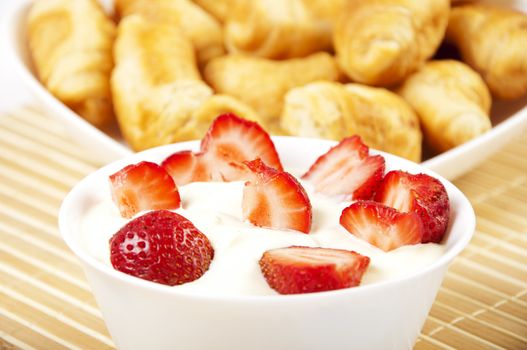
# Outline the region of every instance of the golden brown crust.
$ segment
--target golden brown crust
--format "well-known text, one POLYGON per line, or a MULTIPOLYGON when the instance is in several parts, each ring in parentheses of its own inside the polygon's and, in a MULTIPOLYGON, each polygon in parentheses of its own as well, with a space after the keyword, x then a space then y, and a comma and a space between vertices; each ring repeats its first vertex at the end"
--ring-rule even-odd
POLYGON ((231 9, 236 6, 236 2, 241 1, 248 1, 246 0, 232 0, 228 1, 208 0, 194 0, 194 2, 211 14, 222 23, 226 20, 231 9))
MULTIPOLYGON (((310 6, 316 11, 315 0, 255 0, 245 1, 236 1, 225 21, 225 43, 229 52, 250 54, 254 56, 277 59, 283 59, 304 56, 322 50, 331 48, 331 26, 328 20, 311 11, 310 6)), ((318 5, 318 8, 324 8, 327 16, 331 15, 331 10, 318 5)), ((333 6, 337 6, 342 1, 336 1, 333 6)))
POLYGON ((447 33, 447 40, 455 44, 459 49, 464 61, 480 73, 494 95, 500 98, 507 99, 517 98, 527 93, 527 15, 510 10, 493 7, 481 4, 473 4, 453 8, 450 17, 447 33))
POLYGON ((28 19, 28 34, 30 51, 38 73, 38 77, 50 92, 69 107, 88 121, 98 127, 103 127, 113 119, 113 114, 110 87, 110 76, 113 65, 112 54, 112 47, 115 34, 115 28, 113 22, 106 17, 101 7, 93 0, 80 0, 76 1, 60 0, 40 0, 35 2, 31 8, 28 19))
POLYGON ((487 87, 481 77, 467 65, 461 62, 452 60, 431 61, 426 64, 418 71, 410 76, 402 85, 398 91, 401 96, 407 100, 417 113, 421 122, 427 143, 437 151, 445 151, 462 144, 476 137, 489 130, 491 126, 489 115, 491 103, 491 98, 487 87))
POLYGON ((228 55, 214 59, 206 67, 204 73, 205 79, 217 92, 233 96, 251 106, 261 117, 265 128, 278 119, 283 105, 283 97, 291 88, 303 85, 316 80, 338 80, 339 72, 332 56, 326 53, 318 53, 304 58, 277 61, 240 55, 228 55))
POLYGON ((115 0, 116 11, 121 18, 133 14, 140 14, 154 21, 160 21, 175 26, 179 27, 182 31, 191 41, 196 50, 198 62, 203 65, 214 57, 220 56, 224 53, 222 32, 222 28, 219 22, 207 12, 195 4, 188 0, 115 0))
POLYGON ((124 137, 135 151, 174 142, 198 139, 203 137, 211 122, 219 113, 232 112, 249 119, 258 120, 258 116, 251 108, 229 96, 213 95, 213 91, 201 80, 196 66, 193 47, 187 37, 176 27, 163 22, 156 22, 146 19, 140 15, 130 15, 120 21, 115 48, 116 65, 112 77, 112 88, 118 120, 124 137))
POLYGON ((398 155, 414 161, 420 161, 422 136, 417 115, 403 99, 388 90, 356 84, 350 84, 344 85, 332 82, 316 82, 289 91, 285 98, 285 104, 281 119, 281 126, 290 134, 300 136, 325 138, 339 141, 345 137, 357 134, 361 136, 365 143, 371 147, 398 155))
POLYGON ((337 22, 333 35, 333 41, 337 55, 337 61, 343 70, 353 81, 378 86, 389 86, 400 82, 433 55, 443 38, 447 23, 450 4, 448 0, 355 0, 342 15, 337 22))
POLYGON ((118 29, 118 34, 114 50, 116 66, 112 75, 112 89, 116 113, 123 135, 133 149, 139 150, 177 140, 177 135, 172 135, 174 129, 187 122, 193 110, 197 108, 213 93, 201 80, 195 62, 192 45, 177 27, 160 22, 150 21, 138 15, 130 15, 120 21, 118 29))

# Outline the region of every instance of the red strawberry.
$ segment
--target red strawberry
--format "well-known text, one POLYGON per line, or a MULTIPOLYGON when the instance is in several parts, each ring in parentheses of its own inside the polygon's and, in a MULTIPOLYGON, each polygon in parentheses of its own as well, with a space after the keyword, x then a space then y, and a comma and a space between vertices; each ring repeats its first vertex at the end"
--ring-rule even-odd
POLYGON ((166 158, 160 165, 171 175, 175 182, 175 183, 180 185, 200 181, 208 181, 210 178, 210 172, 209 165, 204 161, 204 157, 187 150, 188 151, 183 151, 177 152, 166 158))
POLYGON ((171 174, 179 186, 194 181, 228 181, 245 180, 249 174, 242 161, 249 161, 260 157, 267 165, 282 170, 282 166, 278 154, 270 137, 257 123, 240 118, 230 113, 221 115, 215 119, 201 143, 201 151, 197 153, 187 153, 166 159, 162 164, 171 174))
POLYGON ((253 174, 250 181, 245 184, 242 201, 243 217, 258 226, 280 229, 290 229, 308 233, 311 227, 312 215, 311 205, 308 197, 304 189, 301 185, 291 174, 266 166, 260 159, 244 163, 253 174))
POLYGON ((208 269, 214 255, 214 251, 207 237, 202 233, 187 219, 173 212, 164 210, 150 212, 134 219, 124 226, 111 238, 110 243, 111 254, 110 259, 112 264, 115 269, 130 275, 154 282, 169 285, 177 285, 193 281, 201 277, 208 269))
POLYGON ((144 161, 137 164, 129 165, 109 177, 113 200, 119 208, 122 217, 130 218, 137 213, 144 210, 169 209, 174 209, 179 208, 181 202, 178 189, 170 175, 160 166, 154 163, 144 161))
POLYGON ((352 199, 370 199, 373 195, 383 175, 385 167, 385 162, 383 157, 379 155, 369 156, 369 148, 363 144, 359 136, 353 136, 343 139, 340 143, 318 158, 308 171, 301 178, 309 181, 313 184, 316 191, 329 195, 334 195, 343 194, 350 195, 352 199))
POLYGON ((293 294, 317 292, 347 288, 359 285, 363 275, 370 262, 369 258, 352 251, 336 249, 292 246, 292 247, 275 249, 266 251, 259 262, 262 273, 269 286, 281 294, 293 294))
POLYGON ((372 201, 358 201, 343 210, 340 219, 340 224, 348 231, 356 236, 385 251, 389 251, 404 245, 417 244, 421 242, 423 231, 423 226, 419 216, 415 213, 401 213, 394 209, 372 201))
POLYGON ((425 174, 419 174, 415 175, 402 171, 392 171, 387 173, 378 190, 374 200, 396 209, 401 212, 414 212, 418 214, 423 222, 424 229, 422 243, 433 242, 437 243, 441 241, 446 231, 449 222, 450 208, 448 195, 445 188, 439 180, 425 174))

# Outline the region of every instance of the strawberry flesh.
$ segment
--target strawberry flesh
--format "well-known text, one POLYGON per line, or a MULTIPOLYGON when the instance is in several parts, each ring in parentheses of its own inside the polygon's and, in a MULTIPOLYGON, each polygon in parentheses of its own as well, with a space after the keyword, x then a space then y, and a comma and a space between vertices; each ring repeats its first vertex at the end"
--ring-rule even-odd
POLYGON ((359 238, 385 251, 389 251, 405 245, 417 244, 421 242, 424 230, 421 219, 417 214, 412 212, 406 213, 401 213, 394 209, 373 201, 358 201, 343 210, 340 219, 340 224, 348 231, 359 238))
POLYGON ((217 116, 202 141, 200 151, 195 154, 189 151, 179 152, 167 158, 162 164, 173 177, 179 186, 194 181, 232 181, 245 180, 250 175, 243 163, 260 157, 267 165, 282 171, 282 166, 278 154, 268 133, 255 122, 243 119, 231 113, 217 116))
POLYGON ((243 217, 255 225, 263 227, 278 229, 289 229, 308 233, 311 227, 312 217, 312 208, 307 194, 301 184, 290 174, 286 172, 272 168, 264 164, 260 159, 244 163, 251 173, 250 180, 245 184, 242 201, 243 217))
POLYGON ((392 207, 401 212, 413 212, 418 214, 423 223, 424 231, 422 239, 422 243, 432 242, 437 243, 441 241, 445 233, 448 226, 450 211, 450 207, 448 195, 444 186, 440 181, 426 174, 412 174, 402 171, 392 171, 387 173, 380 186, 375 196, 375 200, 387 206, 392 207))
POLYGON ((385 161, 383 157, 379 155, 369 155, 369 149, 362 141, 359 136, 354 136, 343 139, 340 143, 333 147, 326 153, 321 155, 302 178, 308 181, 314 185, 315 191, 329 195, 345 195, 355 200, 362 199, 371 199, 377 188, 383 176, 385 168, 385 161))
POLYGON ((214 251, 207 237, 202 233, 187 219, 173 212, 165 210, 149 212, 132 220, 118 231, 110 240, 111 260, 112 266, 117 270, 139 278, 171 286, 190 282, 199 278, 207 271, 214 255, 214 251))
POLYGON ((139 163, 129 165, 120 170, 109 177, 110 184, 113 200, 119 209, 121 216, 129 219, 139 212, 145 210, 172 209, 176 209, 180 207, 181 202, 177 186, 171 176, 167 173, 165 169, 155 163, 143 161, 139 163))
POLYGON ((261 271, 269 286, 281 294, 293 294, 319 292, 353 287, 359 285, 363 275, 369 265, 370 259, 358 253, 351 251, 336 249, 293 246, 291 247, 268 250, 262 256, 259 262, 261 271))

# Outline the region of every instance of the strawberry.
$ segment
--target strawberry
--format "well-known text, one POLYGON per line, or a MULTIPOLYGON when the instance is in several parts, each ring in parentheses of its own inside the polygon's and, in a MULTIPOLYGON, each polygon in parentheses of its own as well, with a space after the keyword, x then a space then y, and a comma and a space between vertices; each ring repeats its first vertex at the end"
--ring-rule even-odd
POLYGON ((160 165, 171 175, 175 183, 180 185, 200 181, 208 181, 210 178, 210 173, 209 164, 205 163, 204 157, 187 150, 174 153, 165 159, 160 165))
POLYGON ((385 165, 385 160, 381 155, 369 156, 369 149, 362 141, 359 136, 353 136, 344 139, 326 153, 319 157, 302 178, 310 182, 314 185, 315 191, 330 195, 335 195, 344 194, 351 197, 351 199, 371 199, 384 173, 385 165))
POLYGON ((401 213, 394 209, 373 201, 358 201, 343 210, 340 219, 340 223, 347 231, 377 247, 385 251, 389 251, 404 245, 417 244, 421 242, 423 231, 422 221, 416 213, 401 213))
POLYGON ((261 271, 269 286, 281 294, 293 294, 317 292, 347 288, 359 285, 363 275, 370 262, 369 258, 352 251, 336 249, 293 246, 292 247, 269 250, 264 253, 259 261, 261 271))
POLYGON ((190 282, 199 278, 207 271, 214 255, 214 251, 207 237, 202 233, 187 219, 173 212, 165 210, 149 212, 132 220, 119 230, 110 240, 110 248, 111 252, 110 259, 113 267, 117 270, 136 277, 155 282, 172 286, 190 282))
POLYGON ((178 189, 170 175, 160 166, 154 163, 144 161, 139 163, 129 165, 120 170, 109 177, 113 200, 118 207, 121 215, 126 218, 130 218, 139 212, 145 210, 168 209, 175 209, 179 208, 181 202, 178 189))
POLYGON ((282 166, 278 154, 270 137, 264 129, 260 127, 257 123, 240 118, 230 113, 218 116, 214 121, 202 141, 200 152, 196 153, 181 153, 175 157, 170 156, 162 164, 173 177, 178 185, 194 181, 230 181, 245 180, 249 174, 242 162, 260 158, 268 165, 282 171, 282 166))
POLYGON ((247 167, 252 173, 251 179, 245 184, 242 201, 243 217, 258 226, 280 229, 290 229, 308 233, 311 227, 312 215, 311 205, 308 197, 304 189, 298 181, 290 174, 286 172, 272 168, 264 164, 259 158, 255 160, 245 163, 247 167))
POLYGON ((437 243, 441 241, 446 231, 449 222, 450 208, 448 195, 445 188, 440 181, 426 174, 418 174, 414 175, 403 171, 392 171, 387 173, 380 186, 375 196, 375 200, 396 209, 401 212, 413 212, 417 213, 423 222, 424 229, 422 243, 433 242, 437 243))

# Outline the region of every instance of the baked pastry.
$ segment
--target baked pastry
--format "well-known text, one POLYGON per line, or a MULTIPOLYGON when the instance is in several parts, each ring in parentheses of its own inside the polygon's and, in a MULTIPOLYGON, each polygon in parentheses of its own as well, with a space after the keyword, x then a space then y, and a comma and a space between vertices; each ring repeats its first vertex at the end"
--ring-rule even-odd
POLYGON ((481 74, 493 95, 505 99, 512 99, 517 98, 527 93, 527 15, 522 13, 481 4, 473 4, 453 8, 451 13, 446 36, 447 40, 457 46, 464 61, 481 74))
MULTIPOLYGON (((311 11, 302 0, 237 0, 225 20, 225 44, 229 52, 250 54, 254 56, 277 59, 283 59, 304 56, 322 50, 331 49, 331 28, 326 19, 311 11)), ((341 2, 336 0, 335 5, 341 2)))
POLYGON ((121 18, 133 14, 140 14, 154 21, 158 21, 165 22, 171 25, 178 26, 191 41, 196 50, 198 62, 201 65, 205 64, 209 59, 224 54, 222 31, 220 23, 208 13, 195 4, 188 0, 116 0, 115 3, 116 12, 121 18))
POLYGON ((107 18, 99 4, 94 0, 38 0, 32 5, 28 17, 27 28, 30 52, 35 65, 38 77, 51 93, 78 114, 97 127, 103 127, 113 120, 110 86, 110 76, 113 65, 112 54, 112 47, 115 34, 115 28, 113 22, 107 18))
POLYGON ((233 112, 243 117, 258 121, 258 116, 251 108, 231 97, 214 95, 212 89, 201 80, 195 61, 193 48, 187 37, 176 27, 163 22, 150 21, 139 15, 130 15, 120 21, 114 51, 116 64, 111 81, 116 113, 123 136, 135 151, 169 143, 202 138, 213 119, 221 112, 233 112))
POLYGON ((351 135, 358 134, 371 147, 398 155, 417 162, 421 160, 421 146, 422 136, 417 115, 412 109, 402 98, 386 89, 370 87, 358 84, 343 84, 332 82, 315 82, 298 88, 293 89, 287 93, 281 120, 281 126, 292 135, 340 140, 351 135))
POLYGON ((211 0, 194 0, 194 2, 211 14, 222 23, 225 21, 228 15, 232 8, 236 6, 236 2, 241 1, 251 1, 249 0, 231 0, 227 1, 211 0))
POLYGON ((419 116, 426 140, 435 151, 443 152, 462 144, 476 137, 489 130, 491 126, 489 115, 491 104, 490 92, 479 74, 463 63, 455 60, 429 61, 418 71, 410 76, 398 90, 399 94, 410 103, 419 116))
POLYGON ((254 108, 263 121, 264 128, 273 127, 272 124, 278 120, 283 104, 283 97, 291 88, 303 85, 316 80, 337 80, 339 76, 337 66, 332 56, 326 53, 318 53, 302 58, 279 61, 241 55, 227 55, 213 59, 206 67, 204 73, 205 79, 217 92, 233 96, 254 108))
POLYGON ((339 66, 353 81, 378 86, 390 86, 400 82, 432 56, 438 47, 444 35, 448 20, 450 0, 355 0, 340 17, 333 32, 333 41, 339 66))

